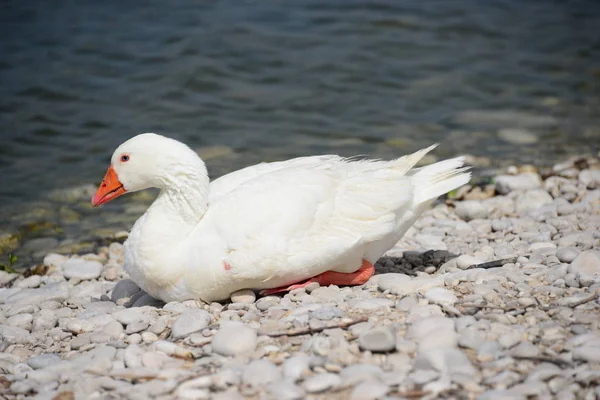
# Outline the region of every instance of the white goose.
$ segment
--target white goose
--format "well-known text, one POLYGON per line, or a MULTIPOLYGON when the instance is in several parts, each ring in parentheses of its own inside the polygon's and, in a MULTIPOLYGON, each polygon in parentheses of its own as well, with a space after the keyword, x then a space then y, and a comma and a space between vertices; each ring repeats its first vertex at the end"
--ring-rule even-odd
POLYGON ((156 187, 161 193, 144 215, 138 219, 124 245, 125 255, 124 267, 132 279, 149 294, 165 301, 196 299, 215 301, 227 299, 231 293, 244 288, 265 289, 268 294, 304 286, 310 283, 352 285, 365 283, 374 273, 373 263, 397 242, 425 209, 439 196, 468 182, 471 175, 462 168, 463 158, 454 158, 416 169, 411 169, 433 146, 393 161, 351 160, 332 155, 296 158, 288 161, 258 164, 224 176, 210 183, 204 162, 185 144, 163 136, 149 133, 136 136, 119 146, 113 154, 110 167, 92 202, 96 207, 125 193, 156 187))

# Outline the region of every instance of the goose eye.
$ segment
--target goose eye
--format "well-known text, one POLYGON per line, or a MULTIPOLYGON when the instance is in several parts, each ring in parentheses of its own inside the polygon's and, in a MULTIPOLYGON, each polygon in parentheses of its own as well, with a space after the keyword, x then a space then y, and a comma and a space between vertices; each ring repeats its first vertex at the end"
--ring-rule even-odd
POLYGON ((122 161, 120 162, 125 162, 129 161, 130 158, 129 155, 122 155, 120 160, 122 161))

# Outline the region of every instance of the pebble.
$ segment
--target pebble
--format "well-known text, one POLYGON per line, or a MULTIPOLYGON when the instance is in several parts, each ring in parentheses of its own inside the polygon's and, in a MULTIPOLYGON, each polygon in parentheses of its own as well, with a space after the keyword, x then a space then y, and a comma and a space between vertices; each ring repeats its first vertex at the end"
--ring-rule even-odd
POLYGON ((244 369, 242 377, 243 384, 254 386, 262 386, 278 380, 282 377, 278 367, 270 361, 266 359, 261 359, 259 360, 255 360, 249 363, 244 369))
POLYGON ((244 289, 236 292, 232 293, 230 298, 232 303, 239 303, 250 304, 254 303, 256 299, 256 295, 255 292, 249 289, 244 289))
POLYGON ((543 206, 552 203, 553 199, 545 190, 541 189, 536 189, 524 191, 519 193, 515 201, 516 205, 516 209, 517 213, 524 213, 529 211, 538 209, 543 206))
POLYGON ((565 263, 570 263, 578 256, 580 252, 577 248, 571 247, 564 247, 566 248, 561 248, 557 250, 556 255, 560 262, 565 263))
POLYGON ((458 299, 454 293, 446 289, 442 288, 434 288, 425 292, 425 297, 428 301, 432 303, 437 304, 444 306, 452 306, 456 303, 458 299))
POLYGON ((476 219, 486 219, 489 213, 486 207, 478 201, 472 200, 467 200, 456 203, 455 212, 457 216, 466 221, 470 221, 476 219))
POLYGON ((43 354, 36 356, 30 357, 27 361, 28 365, 35 370, 50 367, 61 362, 62 361, 59 355, 50 353, 43 354))
POLYGON ((191 310, 183 313, 174 321, 171 332, 171 336, 175 339, 179 339, 206 328, 211 323, 212 319, 211 314, 204 310, 191 310))
POLYGON ((257 345, 257 334, 253 329, 242 323, 232 322, 220 328, 214 336, 212 342, 212 348, 213 352, 226 356, 235 356, 254 351, 257 345))
POLYGON ((271 383, 267 387, 267 392, 273 399, 290 400, 299 400, 305 398, 305 392, 300 387, 296 386, 293 382, 285 381, 279 381, 271 383))
POLYGON ((540 176, 535 173, 524 173, 517 175, 503 175, 495 177, 495 183, 496 191, 501 194, 507 194, 513 191, 529 190, 539 188, 541 188, 542 182, 540 176))
POLYGON ((359 346, 364 350, 367 350, 375 352, 387 352, 395 349, 396 343, 395 333, 387 327, 378 327, 362 333, 358 339, 359 346))
POLYGON ((299 380, 309 368, 310 364, 309 356, 305 354, 300 353, 285 360, 283 364, 283 373, 284 377, 295 381, 299 380))
POLYGON ((118 282, 113 289, 111 295, 111 299, 115 304, 119 300, 125 298, 129 298, 141 290, 131 279, 125 279, 118 282))
POLYGON ((39 286, 40 286, 42 280, 41 276, 37 275, 33 275, 29 277, 17 282, 14 286, 20 288, 35 288, 39 286))
POLYGON ((513 348, 511 352, 512 355, 520 357, 537 357, 541 351, 529 341, 523 341, 513 348))
POLYGON ((342 381, 340 377, 336 374, 330 373, 323 373, 308 378, 304 380, 303 386, 304 390, 308 393, 320 393, 336 387, 340 386, 342 381))
POLYGON ((69 279, 90 280, 98 278, 102 272, 103 266, 100 262, 94 261, 90 261, 83 259, 72 258, 64 262, 62 266, 65 278, 69 279))
POLYGON ((572 261, 568 272, 581 275, 600 275, 600 251, 590 250, 581 253, 572 261))
POLYGON ((483 261, 475 257, 468 255, 462 255, 458 257, 457 257, 455 262, 458 269, 464 270, 474 265, 477 265, 482 263, 483 261))
POLYGON ((360 383, 353 389, 350 395, 350 400, 373 400, 380 399, 384 398, 390 389, 385 383, 379 381, 373 380, 368 380, 360 383))

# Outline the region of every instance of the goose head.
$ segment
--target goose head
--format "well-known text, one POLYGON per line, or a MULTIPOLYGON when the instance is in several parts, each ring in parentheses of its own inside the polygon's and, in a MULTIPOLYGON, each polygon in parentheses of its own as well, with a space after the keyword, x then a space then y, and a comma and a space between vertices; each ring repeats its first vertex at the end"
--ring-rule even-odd
POLYGON ((92 199, 92 205, 98 206, 108 202, 128 192, 133 192, 150 188, 167 189, 175 185, 182 179, 194 179, 208 183, 208 177, 204 163, 193 150, 186 145, 176 140, 152 133, 144 133, 127 140, 116 149, 111 158, 111 164, 101 184, 92 199))

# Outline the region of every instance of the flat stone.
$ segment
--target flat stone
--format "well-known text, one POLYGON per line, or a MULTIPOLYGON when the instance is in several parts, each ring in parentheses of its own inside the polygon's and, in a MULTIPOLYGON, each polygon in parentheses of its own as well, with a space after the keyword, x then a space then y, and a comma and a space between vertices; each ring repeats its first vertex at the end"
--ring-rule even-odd
POLYGON ((528 341, 523 341, 513 348, 511 352, 512 355, 520 357, 535 357, 539 356, 540 350, 534 345, 528 341))
POLYGON ((415 357, 414 368, 417 369, 431 369, 436 370, 444 374, 455 374, 459 373, 469 375, 473 375, 476 371, 468 357, 461 351, 456 348, 435 348, 424 351, 419 351, 415 357))
POLYGON ((444 279, 442 276, 426 277, 419 277, 413 278, 407 275, 394 273, 376 275, 376 281, 380 291, 388 291, 392 294, 401 296, 426 291, 431 288, 444 286, 444 279))
POLYGON ((79 259, 73 258, 66 261, 63 265, 63 274, 65 278, 70 279, 89 280, 98 278, 101 274, 103 269, 103 265, 99 262, 95 261, 90 261, 83 259, 79 259))
POLYGON ((125 309, 117 312, 113 314, 113 317, 119 322, 124 325, 128 325, 142 322, 149 323, 150 321, 149 317, 141 311, 137 309, 125 309))
POLYGON ((394 303, 391 299, 377 298, 370 299, 360 299, 352 300, 348 302, 353 310, 371 311, 380 310, 389 310, 394 307, 394 303))
POLYGON ((288 378, 294 381, 299 380, 303 375, 310 368, 309 363, 309 356, 305 354, 300 353, 285 360, 283 364, 283 373, 284 377, 288 378))
POLYGON ((59 283, 48 284, 40 288, 32 289, 22 289, 8 297, 5 301, 6 304, 40 304, 46 301, 54 300, 60 302, 67 300, 70 295, 69 285, 64 282, 59 283))
POLYGON ((363 363, 359 364, 354 364, 344 368, 341 370, 339 375, 343 382, 344 386, 349 386, 354 385, 364 380, 371 379, 379 379, 383 373, 380 367, 370 364, 366 364, 363 363))
POLYGON ((573 359, 587 362, 592 363, 600 363, 600 347, 592 346, 585 346, 583 347, 579 347, 573 350, 573 359))
POLYGON ((131 306, 132 307, 144 307, 146 306, 158 308, 162 307, 165 303, 162 300, 156 299, 150 295, 146 293, 145 292, 142 296, 138 297, 135 301, 131 306))
POLYGON ((43 354, 31 357, 26 361, 28 365, 35 370, 50 367, 61 362, 62 361, 59 355, 52 353, 43 354))
POLYGON ((592 250, 588 250, 581 253, 572 261, 569 267, 569 272, 575 274, 592 275, 590 276, 600 275, 600 252, 592 250))
POLYGON ((437 304, 444 306, 453 306, 456 302, 458 300, 454 293, 448 290, 443 288, 438 287, 429 290, 425 293, 425 297, 428 301, 432 303, 437 304))
POLYGON ((254 386, 262 386, 278 380, 281 378, 281 374, 277 366, 267 359, 262 359, 258 360, 254 360, 244 368, 242 378, 243 384, 254 386))
POLYGON ((296 385, 292 382, 286 381, 278 381, 270 383, 267 387, 267 391, 271 397, 271 398, 281 400, 299 400, 305 398, 305 394, 304 390, 296 385))
POLYGON ((350 395, 350 400, 375 400, 384 398, 390 389, 388 385, 380 381, 372 380, 367 380, 358 384, 352 391, 350 395))
POLYGON ((344 317, 344 312, 340 309, 336 307, 324 307, 313 311, 310 314, 311 317, 319 320, 328 321, 334 318, 344 317))
POLYGON ((199 331, 207 327, 211 323, 212 319, 211 314, 204 310, 193 310, 189 311, 186 311, 179 316, 175 321, 172 326, 171 336, 175 339, 179 339, 187 336, 192 333, 199 331))
POLYGON ((25 288, 35 288, 41 285, 41 276, 37 275, 33 275, 29 277, 15 283, 14 287, 25 288))
POLYGON ((277 297, 273 296, 269 296, 261 298, 256 302, 256 307, 261 311, 265 311, 274 306, 278 305, 280 301, 281 300, 277 297))
POLYGON ((496 190, 501 194, 507 194, 512 191, 523 190, 529 190, 539 188, 542 186, 542 181, 540 176, 536 173, 524 173, 517 175, 500 175, 495 178, 495 182, 496 190))
POLYGON ((466 221, 470 221, 474 219, 483 219, 487 218, 488 214, 488 210, 481 202, 473 200, 467 200, 465 201, 457 202, 455 208, 455 212, 457 216, 466 221))
POLYGON ((359 346, 364 350, 375 352, 387 352, 395 349, 396 341, 395 334, 389 327, 377 327, 360 334, 358 340, 359 346))
POLYGON ((232 322, 220 328, 214 336, 211 344, 213 352, 226 356, 235 356, 251 352, 255 350, 257 345, 257 334, 253 329, 242 323, 238 323, 232 322))
POLYGON ((553 200, 552 196, 542 189, 535 189, 533 190, 529 190, 519 193, 515 201, 516 207, 516 211, 519 213, 523 213, 529 211, 538 209, 544 205, 551 204, 553 200))
POLYGON ((232 303, 238 303, 251 304, 255 302, 256 300, 256 295, 253 290, 247 289, 242 289, 231 294, 230 298, 232 303))
POLYGON ((120 299, 125 298, 129 298, 140 291, 142 289, 130 279, 125 279, 118 282, 113 289, 111 295, 111 300, 115 303, 120 299))
POLYGON ((342 380, 337 374, 329 373, 322 373, 308 378, 303 382, 303 386, 304 390, 308 393, 320 393, 339 386, 342 380))

